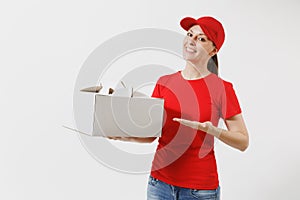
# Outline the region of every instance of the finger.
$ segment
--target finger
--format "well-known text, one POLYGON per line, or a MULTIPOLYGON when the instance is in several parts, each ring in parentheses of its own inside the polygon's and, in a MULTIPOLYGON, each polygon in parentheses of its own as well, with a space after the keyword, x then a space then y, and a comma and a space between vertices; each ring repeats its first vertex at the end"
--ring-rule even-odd
POLYGON ((179 118, 173 118, 173 122, 174 121, 178 122, 184 125, 186 125, 191 121, 183 119, 179 118))
POLYGON ((192 121, 180 118, 173 118, 173 121, 176 121, 182 123, 188 123, 192 122, 192 121))
POLYGON ((110 136, 106 138, 114 140, 119 140, 123 137, 111 136, 110 136))
POLYGON ((187 126, 191 126, 189 127, 193 126, 193 122, 191 121, 182 119, 180 123, 187 126))
POLYGON ((198 122, 188 120, 184 119, 177 118, 173 118, 173 120, 178 122, 183 125, 193 128, 193 129, 197 129, 198 125, 198 122))
POLYGON ((179 118, 173 118, 173 122, 174 121, 180 122, 182 120, 179 118))

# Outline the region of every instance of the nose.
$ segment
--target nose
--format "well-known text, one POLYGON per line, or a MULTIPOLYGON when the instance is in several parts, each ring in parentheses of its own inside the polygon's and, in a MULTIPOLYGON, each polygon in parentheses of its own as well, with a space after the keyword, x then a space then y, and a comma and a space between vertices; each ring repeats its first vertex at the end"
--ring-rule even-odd
POLYGON ((188 44, 192 46, 195 46, 196 44, 196 37, 194 36, 192 37, 188 37, 188 44))

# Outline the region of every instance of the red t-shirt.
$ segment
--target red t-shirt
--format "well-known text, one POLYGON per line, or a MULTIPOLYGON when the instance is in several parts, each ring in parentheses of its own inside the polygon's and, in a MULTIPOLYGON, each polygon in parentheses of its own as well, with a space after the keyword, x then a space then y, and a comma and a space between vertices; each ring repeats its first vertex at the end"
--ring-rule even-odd
POLYGON ((156 84, 153 92, 152 97, 164 98, 164 122, 162 131, 162 135, 159 139, 158 146, 152 163, 151 176, 172 185, 181 187, 197 189, 215 189, 219 186, 217 167, 214 152, 214 137, 204 132, 193 129, 173 121, 174 117, 203 122, 207 121, 211 121, 213 125, 217 126, 220 118, 226 119, 242 112, 232 84, 223 80, 213 73, 203 78, 195 80, 185 80, 179 72, 161 77, 156 84))

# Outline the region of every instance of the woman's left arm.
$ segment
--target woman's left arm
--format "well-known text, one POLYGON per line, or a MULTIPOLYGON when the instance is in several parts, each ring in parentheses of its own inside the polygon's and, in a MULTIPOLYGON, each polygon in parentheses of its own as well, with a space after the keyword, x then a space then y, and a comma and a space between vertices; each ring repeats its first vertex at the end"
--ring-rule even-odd
POLYGON ((239 114, 224 120, 228 130, 226 130, 213 126, 211 122, 203 122, 203 123, 195 121, 192 121, 184 119, 174 118, 173 120, 190 127, 196 129, 203 131, 218 138, 218 139, 232 147, 233 147, 240 150, 241 151, 245 151, 247 148, 249 144, 249 137, 248 133, 242 114, 239 114))

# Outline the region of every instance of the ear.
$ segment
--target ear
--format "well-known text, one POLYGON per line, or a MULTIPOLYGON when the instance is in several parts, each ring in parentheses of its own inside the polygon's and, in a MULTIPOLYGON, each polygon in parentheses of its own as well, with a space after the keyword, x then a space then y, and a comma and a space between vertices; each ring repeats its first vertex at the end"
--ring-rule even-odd
POLYGON ((209 56, 213 57, 214 55, 218 53, 218 49, 216 48, 214 48, 209 54, 209 56))

